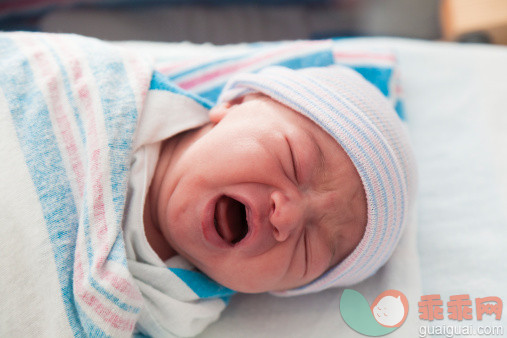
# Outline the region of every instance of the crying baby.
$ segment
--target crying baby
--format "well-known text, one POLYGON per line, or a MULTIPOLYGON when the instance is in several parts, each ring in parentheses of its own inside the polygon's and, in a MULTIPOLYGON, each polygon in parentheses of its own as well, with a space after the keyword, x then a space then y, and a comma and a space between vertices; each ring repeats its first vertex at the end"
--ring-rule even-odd
POLYGON ((224 287, 240 292, 251 293, 269 292, 283 296, 305 294, 333 287, 355 284, 374 274, 390 257, 407 222, 408 211, 414 194, 414 173, 412 153, 405 127, 386 98, 359 74, 349 68, 334 66, 296 70, 271 66, 255 74, 239 74, 231 78, 223 90, 217 105, 209 111, 209 122, 176 134, 162 141, 151 156, 152 168, 144 177, 140 200, 145 208, 142 214, 144 242, 136 244, 139 250, 155 255, 162 262, 172 261, 186 268, 194 268, 224 287))

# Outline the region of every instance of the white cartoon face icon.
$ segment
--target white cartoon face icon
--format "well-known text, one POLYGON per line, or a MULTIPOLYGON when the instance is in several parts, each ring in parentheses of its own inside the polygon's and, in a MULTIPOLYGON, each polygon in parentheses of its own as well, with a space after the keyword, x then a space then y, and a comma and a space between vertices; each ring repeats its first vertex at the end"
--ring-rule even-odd
MULTIPOLYGON (((385 292, 380 295, 376 299, 371 308, 371 310, 376 321, 383 326, 388 327, 397 327, 401 325, 404 321, 408 307, 404 305, 404 303, 408 305, 406 298, 402 293, 396 294, 391 293, 390 291, 387 295, 385 292)), ((391 291, 397 291, 395 290, 388 290, 391 291)))

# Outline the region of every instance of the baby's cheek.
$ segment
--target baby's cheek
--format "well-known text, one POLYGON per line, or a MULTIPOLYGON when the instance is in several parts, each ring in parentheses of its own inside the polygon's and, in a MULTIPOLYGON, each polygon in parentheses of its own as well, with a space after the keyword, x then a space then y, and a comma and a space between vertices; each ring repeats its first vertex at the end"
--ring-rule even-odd
POLYGON ((290 275, 287 273, 289 264, 286 257, 264 257, 260 256, 254 259, 239 260, 235 266, 236 268, 230 265, 226 267, 228 274, 230 277, 229 281, 234 283, 233 289, 243 292, 252 293, 271 291, 279 289, 286 289, 290 282, 290 275))

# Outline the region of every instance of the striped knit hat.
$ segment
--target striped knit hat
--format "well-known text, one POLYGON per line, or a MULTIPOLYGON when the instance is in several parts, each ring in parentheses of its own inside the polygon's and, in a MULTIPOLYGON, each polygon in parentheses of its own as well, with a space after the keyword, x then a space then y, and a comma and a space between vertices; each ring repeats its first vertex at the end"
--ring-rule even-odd
POLYGON ((260 92, 304 115, 309 118, 331 135, 337 141, 350 157, 360 176, 366 193, 367 203, 367 223, 364 235, 355 250, 340 263, 309 284, 295 289, 273 293, 282 296, 296 295, 320 291, 331 287, 348 286, 359 282, 374 274, 390 257, 408 220, 409 210, 415 195, 415 167, 406 128, 395 112, 392 106, 379 90, 352 69, 340 66, 294 70, 277 66, 265 68, 257 74, 243 73, 231 78, 222 92, 218 102, 225 102, 249 93, 260 92))

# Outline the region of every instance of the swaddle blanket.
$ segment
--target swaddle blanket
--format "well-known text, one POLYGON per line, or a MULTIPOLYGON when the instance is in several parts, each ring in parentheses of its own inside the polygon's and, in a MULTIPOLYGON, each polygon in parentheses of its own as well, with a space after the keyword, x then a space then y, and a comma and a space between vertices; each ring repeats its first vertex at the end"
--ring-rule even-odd
POLYGON ((152 76, 151 61, 132 52, 92 39, 77 36, 16 33, 0 35, 0 61, 1 189, 0 246, 1 250, 0 281, 0 334, 78 336, 128 336, 133 332, 142 303, 142 297, 128 271, 121 228, 124 207, 132 138, 152 76))
MULTIPOLYGON (((217 60, 198 59, 195 63, 164 61, 155 65, 132 49, 126 49, 93 39, 76 36, 24 33, 0 34, 0 229, 0 335, 21 336, 129 336, 133 332, 143 304, 143 298, 128 269, 121 226, 125 213, 125 202, 133 138, 148 90, 166 90, 190 96, 208 108, 213 104, 227 78, 238 71, 254 71, 270 64, 279 64, 295 68, 330 65, 340 60, 360 60, 354 67, 393 99, 391 60, 381 59, 380 66, 364 64, 364 55, 349 54, 334 50, 332 41, 258 46, 239 56, 217 60), (173 83, 196 94, 188 94, 173 83)), ((178 276, 197 298, 224 297, 224 293, 208 294, 216 285, 206 286, 210 281, 182 271, 178 276), (198 290, 203 287, 207 290, 203 295, 198 290)))

